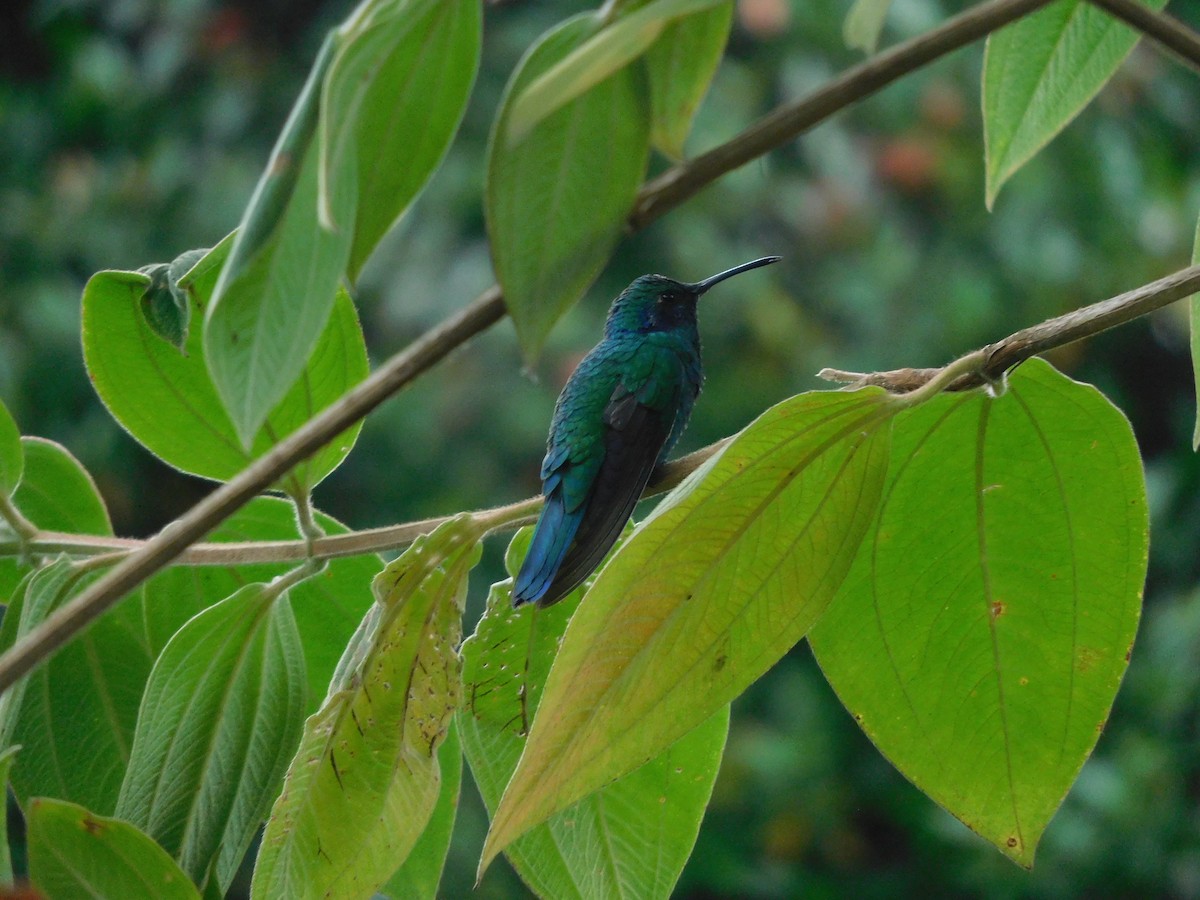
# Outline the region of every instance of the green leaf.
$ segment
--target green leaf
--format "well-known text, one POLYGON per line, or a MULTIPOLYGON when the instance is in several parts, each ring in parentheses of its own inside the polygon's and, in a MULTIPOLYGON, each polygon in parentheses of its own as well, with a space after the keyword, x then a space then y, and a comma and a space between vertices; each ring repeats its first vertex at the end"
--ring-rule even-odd
MULTIPOLYGON (((206 311, 203 340, 204 355, 212 380, 243 447, 249 449, 268 416, 298 380, 328 321, 348 259, 353 233, 348 227, 333 232, 318 225, 319 148, 313 140, 320 83, 328 65, 332 42, 326 41, 241 222, 206 311)), ((354 177, 336 179, 330 202, 334 221, 353 221, 355 208, 354 177)))
MULTIPOLYGON (((1189 320, 1190 346, 1194 380, 1197 402, 1197 420, 1193 436, 1193 451, 1200 450, 1200 294, 1194 294, 1189 299, 1189 320)), ((1198 220, 1194 241, 1192 260, 1193 265, 1200 264, 1200 220, 1198 220)))
MULTIPOLYGON (((83 346, 86 365, 96 390, 110 412, 135 439, 166 463, 189 473, 216 480, 228 480, 365 377, 368 371, 366 350, 354 305, 344 291, 339 291, 334 309, 303 371, 260 430, 249 452, 243 449, 235 429, 218 396, 208 370, 200 330, 193 329, 181 354, 157 338, 141 314, 139 297, 147 282, 142 274, 125 272, 99 272, 90 279, 83 295, 83 346)), ((199 317, 210 302, 216 279, 229 253, 232 238, 226 238, 181 277, 178 287, 186 293, 193 317, 199 317)), ((361 425, 354 425, 284 477, 297 480, 301 491, 310 489, 340 464, 353 445, 361 425)))
MULTIPOLYGON (((18 705, 13 707, 15 725, 11 741, 27 748, 20 766, 13 771, 13 791, 22 803, 36 795, 50 795, 108 812, 113 809, 129 758, 140 698, 152 663, 141 625, 141 594, 139 590, 104 615, 28 677, 18 705)), ((80 577, 64 559, 35 575, 26 590, 18 632, 22 637, 54 610, 81 591, 95 576, 80 577)))
POLYGON ((707 10, 725 0, 654 0, 603 27, 520 89, 506 115, 504 138, 512 146, 524 140, 535 126, 642 55, 659 37, 667 25, 677 19, 707 10))
MULTIPOLYGON (((1105 84, 1137 42, 1138 33, 1086 0, 1060 0, 990 35, 986 47, 982 86, 986 171, 986 202, 990 210, 1002 185, 1056 135, 1086 106, 1105 84)), ((1161 10, 1167 0, 1142 0, 1150 9, 1161 10)))
MULTIPOLYGON (((12 887, 14 882, 11 855, 8 838, 7 815, 0 818, 0 889, 12 887)), ((0 786, 7 790, 11 770, 17 755, 21 748, 14 746, 0 750, 0 786)))
MULTIPOLYGON (((40 529, 100 535, 112 535, 112 529, 105 506, 91 477, 79 462, 61 445, 43 438, 23 437, 20 441, 24 463, 22 479, 11 499, 23 515, 40 529)), ((19 581, 31 571, 31 566, 12 558, 0 559, 0 598, 11 598, 19 581)))
POLYGON ((24 460, 19 429, 5 406, 0 402, 0 494, 11 496, 21 481, 24 464, 24 460))
MULTIPOLYGON (((529 831, 507 848, 505 853, 529 888, 542 897, 668 897, 692 849, 717 774, 728 728, 728 706, 645 764, 529 831)), ((526 745, 527 730, 541 699, 544 683, 567 625, 583 594, 579 589, 552 607, 520 613, 511 608, 511 580, 493 585, 485 613, 474 634, 463 645, 464 706, 456 714, 474 779, 489 810, 495 809, 526 745)), ((528 531, 513 541, 528 546, 528 531)))
POLYGON ((200 900, 197 890, 165 851, 135 827, 118 819, 99 816, 76 804, 39 797, 30 804, 27 834, 31 882, 47 900, 77 900, 82 897, 118 900, 122 898, 151 897, 161 900, 200 900))
POLYGON ((397 3, 371 17, 370 23, 341 39, 322 93, 322 172, 327 189, 332 180, 357 176, 358 207, 355 220, 334 223, 341 228, 354 227, 348 274, 354 281, 377 243, 404 212, 438 166, 459 126, 478 66, 482 23, 482 5, 475 0, 447 0, 425 3, 397 3), (352 165, 345 161, 350 155, 357 158, 352 165))
POLYGON ((23 478, 14 495, 15 504, 27 518, 41 529, 97 535, 112 535, 112 527, 105 506, 93 479, 79 461, 60 444, 43 438, 21 437, 24 462, 23 478))
POLYGON ((636 768, 718 711, 762 674, 803 636, 835 593, 873 516, 887 464, 890 416, 897 407, 882 391, 801 394, 768 410, 662 502, 603 570, 571 621, 550 675, 521 761, 494 816, 483 856, 484 864, 528 829, 607 783, 636 768))
POLYGON ((696 111, 705 94, 722 58, 732 22, 733 2, 720 2, 710 8, 685 16, 667 25, 660 38, 651 45, 644 57, 648 75, 652 125, 651 140, 655 147, 674 160, 684 156, 684 145, 696 111))
POLYGON ((1070 380, 1036 358, 1022 365, 999 400, 980 393, 944 395, 897 417, 885 494, 851 573, 809 639, 820 665, 846 707, 884 754, 922 790, 1019 864, 1030 866, 1040 836, 1099 737, 1125 669, 1138 620, 1147 560, 1147 512, 1140 458, 1128 421, 1096 389, 1070 380))
POLYGON ((203 889, 211 872, 221 893, 227 889, 257 829, 267 812, 300 737, 305 703, 305 672, 299 636, 286 595, 275 585, 252 584, 188 621, 164 648, 149 678, 139 714, 132 752, 115 814, 144 830, 177 859, 190 878, 203 889))
MULTIPOLYGON (((316 711, 327 690, 336 665, 357 624, 371 605, 370 582, 383 568, 382 560, 372 553, 329 560, 322 571, 288 590, 290 602, 300 634, 308 680, 306 715, 316 711)), ((146 583, 145 621, 149 645, 156 657, 171 636, 191 617, 234 593, 247 582, 267 582, 289 570, 287 564, 261 564, 257 565, 170 567, 146 583)), ((222 543, 297 539, 293 505, 279 498, 259 497, 250 502, 208 536, 209 541, 222 543)), ((319 526, 328 534, 342 534, 348 530, 343 524, 318 512, 314 515, 319 526)))
POLYGON ((843 36, 847 47, 859 49, 868 54, 874 53, 892 0, 855 0, 843 23, 843 36))
POLYGON ((644 174, 648 155, 648 111, 636 71, 623 68, 538 123, 523 140, 512 146, 507 138, 512 105, 528 84, 584 42, 596 29, 596 17, 586 14, 569 20, 544 36, 524 57, 508 86, 490 138, 486 194, 486 216, 494 267, 526 358, 534 359, 554 323, 583 293, 610 256, 620 236, 644 174))
POLYGON ((350 644, 323 708, 306 723, 300 747, 288 771, 283 791, 271 812, 254 873, 252 898, 329 898, 370 896, 402 864, 428 823, 440 792, 440 773, 436 751, 444 737, 461 688, 457 652, 467 575, 479 556, 478 535, 469 516, 453 519, 413 544, 378 576, 373 587, 377 600, 350 644))
POLYGON ((452 836, 460 792, 463 760, 461 743, 452 718, 449 724, 446 736, 437 752, 441 783, 440 792, 429 821, 404 863, 388 880, 382 888, 381 893, 399 900, 434 899, 437 894, 452 836))
MULTIPOLYGON (((22 576, 12 594, 0 626, 0 643, 6 651, 44 619, 57 601, 59 595, 70 589, 73 583, 73 571, 70 561, 65 556, 60 558, 22 576), (25 612, 27 595, 36 582, 36 592, 28 613, 25 612)), ((13 746, 21 708, 29 678, 22 678, 0 696, 0 748, 7 749, 13 746)))

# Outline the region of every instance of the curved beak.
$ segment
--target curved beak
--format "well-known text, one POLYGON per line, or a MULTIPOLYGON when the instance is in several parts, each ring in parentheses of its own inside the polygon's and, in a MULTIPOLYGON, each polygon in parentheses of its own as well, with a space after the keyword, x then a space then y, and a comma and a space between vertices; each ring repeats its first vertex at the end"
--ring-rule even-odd
POLYGON ((738 265, 698 282, 686 286, 690 292, 701 295, 717 284, 737 274, 774 263, 780 260, 781 256, 768 256, 738 265))

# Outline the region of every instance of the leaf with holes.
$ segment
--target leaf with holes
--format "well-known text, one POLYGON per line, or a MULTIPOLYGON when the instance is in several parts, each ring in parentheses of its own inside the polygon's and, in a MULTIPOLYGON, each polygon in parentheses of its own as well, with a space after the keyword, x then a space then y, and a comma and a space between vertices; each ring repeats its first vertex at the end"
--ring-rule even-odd
POLYGON ((769 409, 665 499, 602 570, 569 626, 550 674, 523 755, 494 816, 484 852, 483 863, 538 823, 651 759, 730 702, 802 638, 835 593, 873 516, 887 466, 890 418, 898 406, 880 390, 799 395, 769 409))
POLYGON ((809 637, 815 654, 840 699, 883 753, 923 791, 1018 863, 1031 866, 1037 842, 1100 735, 1125 669, 1138 620, 1147 560, 1147 510, 1140 458, 1127 420, 1096 389, 1072 381, 1035 358, 1013 374, 1008 391, 996 400, 982 393, 944 395, 895 418, 892 461, 879 510, 843 588, 809 637))
POLYGON ((374 586, 376 601, 348 646, 322 709, 307 721, 301 743, 269 819, 254 874, 251 895, 255 898, 369 897, 401 866, 425 829, 438 799, 441 779, 436 750, 443 739, 460 691, 458 652, 467 575, 480 555, 477 531, 468 516, 453 519, 415 542, 377 577, 374 586))
MULTIPOLYGON (((541 897, 669 897, 694 844, 722 757, 728 726, 727 706, 644 765, 535 827, 508 847, 505 854, 528 886, 541 897)), ((544 683, 567 625, 584 593, 580 588, 552 607, 519 612, 511 609, 511 580, 493 585, 486 611, 473 636, 463 644, 464 703, 457 715, 473 777, 490 811, 495 809, 525 747, 528 728, 541 699, 544 683)), ((532 531, 527 529, 513 539, 508 556, 510 574, 518 569, 532 531)))
POLYGON ((403 864, 380 889, 381 894, 401 900, 434 899, 437 895, 449 848, 457 812, 463 769, 463 752, 457 730, 451 720, 445 739, 437 751, 441 785, 439 795, 427 825, 403 864))

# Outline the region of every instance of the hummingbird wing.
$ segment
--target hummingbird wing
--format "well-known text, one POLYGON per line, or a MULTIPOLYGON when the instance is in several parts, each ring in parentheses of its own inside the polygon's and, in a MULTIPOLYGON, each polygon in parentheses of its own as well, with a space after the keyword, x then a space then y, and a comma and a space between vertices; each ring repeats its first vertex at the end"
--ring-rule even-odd
MULTIPOLYGON (((603 454, 582 508, 561 551, 555 570, 541 595, 535 598, 539 606, 548 606, 560 599, 584 581, 609 551, 629 519, 658 462, 676 421, 677 402, 648 404, 643 400, 650 396, 645 384, 640 391, 632 391, 622 382, 617 386, 604 410, 603 454)), ((556 498, 550 493, 543 515, 548 513, 556 498)), ((556 519, 560 514, 556 511, 549 516, 556 519)))

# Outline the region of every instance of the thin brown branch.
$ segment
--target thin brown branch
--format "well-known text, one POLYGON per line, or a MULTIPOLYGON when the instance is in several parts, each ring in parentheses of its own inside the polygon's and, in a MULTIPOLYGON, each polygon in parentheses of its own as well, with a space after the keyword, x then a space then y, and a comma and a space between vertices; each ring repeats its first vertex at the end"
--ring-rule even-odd
MULTIPOLYGON (((1000 379, 1011 369, 1033 356, 1084 339, 1133 320, 1200 291, 1200 265, 1194 265, 1130 291, 1024 329, 974 352, 980 354, 981 365, 978 370, 954 381, 947 390, 966 390, 1000 379)), ((818 373, 819 377, 856 387, 872 385, 880 386, 894 393, 906 393, 922 386, 939 373, 942 368, 905 368, 890 371, 866 374, 827 369, 818 373)))
POLYGON ((1200 34, 1168 14, 1156 11, 1135 0, 1088 0, 1094 5, 1143 33, 1147 37, 1170 52, 1186 65, 1200 72, 1200 34))
MULTIPOLYGON (((493 287, 465 308, 397 354, 359 385, 234 477, 60 608, 0 657, 0 693, 8 688, 130 591, 170 562, 291 468, 369 412, 456 347, 500 319, 505 311, 500 289, 493 287)), ((948 20, 922 37, 902 43, 866 63, 834 82, 838 89, 816 95, 807 114, 789 106, 723 146, 665 174, 644 189, 629 225, 635 230, 664 214, 723 174, 787 142, 806 127, 876 91, 897 78, 1000 27, 1045 4, 1049 0, 991 0, 948 20)))
POLYGON ((848 70, 803 99, 777 108, 732 140, 665 172, 642 188, 629 223, 632 230, 639 230, 680 204, 719 177, 788 142, 842 110, 875 93, 889 84, 938 58, 974 42, 1001 27, 1048 4, 1048 0, 998 0, 970 8, 927 33, 893 46, 848 70))
MULTIPOLYGON (((230 566, 254 564, 298 562, 309 559, 321 560, 401 549, 455 516, 441 516, 389 526, 320 537, 312 541, 296 540, 195 543, 176 557, 173 564, 191 566, 230 566)), ((109 565, 147 546, 147 540, 46 531, 38 531, 24 544, 17 541, 0 541, 0 557, 9 557, 24 553, 45 556, 63 554, 109 565)), ((472 513, 489 533, 514 530, 535 520, 543 499, 537 496, 472 513)), ((728 443, 726 438, 665 464, 642 495, 647 498, 669 491, 728 443)))

